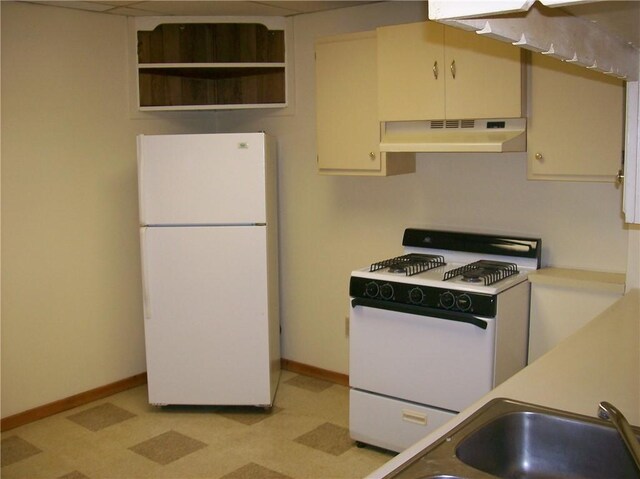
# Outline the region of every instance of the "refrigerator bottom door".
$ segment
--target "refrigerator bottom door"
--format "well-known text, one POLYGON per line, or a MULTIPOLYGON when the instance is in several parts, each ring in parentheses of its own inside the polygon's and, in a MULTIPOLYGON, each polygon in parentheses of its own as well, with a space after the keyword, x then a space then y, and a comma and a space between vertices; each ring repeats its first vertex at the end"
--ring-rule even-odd
POLYGON ((225 226, 221 227, 148 227, 141 230, 145 303, 145 331, 149 400, 151 404, 236 405, 271 406, 275 392, 273 376, 279 373, 279 357, 274 357, 274 328, 278 328, 278 318, 269 316, 269 291, 274 285, 268 285, 266 226, 225 226))

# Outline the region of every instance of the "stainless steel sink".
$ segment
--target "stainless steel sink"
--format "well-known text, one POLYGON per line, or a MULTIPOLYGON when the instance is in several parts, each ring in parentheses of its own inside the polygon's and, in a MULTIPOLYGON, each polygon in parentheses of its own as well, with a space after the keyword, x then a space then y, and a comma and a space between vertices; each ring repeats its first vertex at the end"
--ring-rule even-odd
MULTIPOLYGON (((631 456, 618 433, 609 421, 511 400, 500 398, 491 401, 409 463, 387 477, 419 479, 549 479, 560 478, 583 479, 639 479, 640 475, 631 456)), ((640 428, 632 427, 636 439, 640 439, 640 428)), ((593 406, 596 413, 597 404, 593 406)))

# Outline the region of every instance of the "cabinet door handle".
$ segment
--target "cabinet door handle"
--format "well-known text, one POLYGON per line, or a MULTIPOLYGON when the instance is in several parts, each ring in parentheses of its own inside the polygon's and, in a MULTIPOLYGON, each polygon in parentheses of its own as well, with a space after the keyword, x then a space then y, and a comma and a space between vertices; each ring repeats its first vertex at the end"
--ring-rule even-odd
POLYGON ((455 61, 454 59, 451 63, 450 68, 451 73, 454 80, 456 77, 456 68, 455 61))
POLYGON ((373 161, 376 159, 376 154, 374 152, 370 152, 369 154, 369 158, 372 162, 373 161))
POLYGON ((439 70, 438 67, 438 63, 436 60, 433 65, 433 71, 434 79, 438 79, 439 70))

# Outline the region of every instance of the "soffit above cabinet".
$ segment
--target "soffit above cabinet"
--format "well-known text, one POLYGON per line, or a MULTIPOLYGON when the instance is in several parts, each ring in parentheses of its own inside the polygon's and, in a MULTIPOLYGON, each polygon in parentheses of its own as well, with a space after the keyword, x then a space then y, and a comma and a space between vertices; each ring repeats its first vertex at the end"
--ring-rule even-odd
POLYGON ((586 0, 541 0, 542 3, 531 0, 506 0, 502 2, 449 2, 445 0, 430 0, 429 5, 429 15, 431 19, 469 30, 537 52, 623 79, 632 81, 638 79, 640 36, 640 4, 632 1, 614 1, 600 2, 606 6, 586 0), (578 3, 589 5, 574 5, 578 3), (565 8, 551 8, 560 6, 565 8))

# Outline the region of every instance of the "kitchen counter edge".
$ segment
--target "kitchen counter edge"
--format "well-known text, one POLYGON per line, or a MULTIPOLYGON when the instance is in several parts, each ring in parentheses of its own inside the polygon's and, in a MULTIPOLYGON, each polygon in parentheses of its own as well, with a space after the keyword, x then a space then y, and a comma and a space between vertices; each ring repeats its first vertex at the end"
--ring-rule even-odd
POLYGON ((529 281, 533 284, 571 288, 595 291, 603 293, 610 293, 623 294, 625 290, 625 273, 615 273, 573 269, 551 267, 537 270, 528 275, 529 281))
POLYGON ((617 406, 632 424, 640 425, 640 289, 633 289, 578 331, 560 343, 553 349, 497 387, 444 425, 410 447, 370 474, 366 479, 381 479, 397 469, 460 423, 493 398, 505 397, 596 417, 599 402, 605 400, 617 406))

